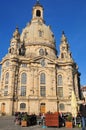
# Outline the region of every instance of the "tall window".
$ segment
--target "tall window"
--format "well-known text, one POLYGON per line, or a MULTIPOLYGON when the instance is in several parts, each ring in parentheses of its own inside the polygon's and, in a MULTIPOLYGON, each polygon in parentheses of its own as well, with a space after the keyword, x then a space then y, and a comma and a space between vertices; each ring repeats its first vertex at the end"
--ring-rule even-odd
POLYGON ((21 86, 21 96, 26 96, 26 86, 21 86))
POLYGON ((7 96, 8 94, 8 89, 9 79, 9 75, 8 71, 5 75, 5 81, 4 92, 4 96, 7 96))
POLYGON ((63 84, 62 75, 58 75, 58 77, 57 82, 58 86, 62 86, 63 84))
POLYGON ((21 78, 21 84, 26 84, 27 80, 27 76, 26 73, 22 73, 21 78))
POLYGON ((27 74, 26 73, 22 73, 21 76, 21 96, 26 96, 26 88, 27 78, 27 74))
POLYGON ((43 97, 47 96, 46 95, 46 77, 45 73, 41 73, 40 78, 40 95, 43 97))
POLYGON ((46 81, 44 80, 46 80, 45 73, 41 73, 40 78, 40 84, 45 84, 46 81))
POLYGON ((8 94, 8 86, 5 86, 4 89, 4 96, 7 96, 8 94))
POLYGON ((8 84, 9 82, 9 73, 7 72, 5 76, 5 84, 8 84))
POLYGON ((46 92, 45 88, 46 90, 45 86, 40 86, 40 93, 42 97, 45 97, 46 96, 46 92))
POLYGON ((63 97, 63 87, 58 87, 57 91, 58 95, 58 97, 63 97))

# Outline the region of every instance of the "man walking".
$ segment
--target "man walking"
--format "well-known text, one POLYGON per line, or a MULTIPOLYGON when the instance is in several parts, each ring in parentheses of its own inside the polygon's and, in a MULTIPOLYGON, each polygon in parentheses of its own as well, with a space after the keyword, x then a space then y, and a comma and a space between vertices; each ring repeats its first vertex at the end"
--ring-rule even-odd
POLYGON ((82 130, 86 130, 86 107, 85 98, 82 99, 82 104, 80 106, 80 113, 82 121, 82 130))

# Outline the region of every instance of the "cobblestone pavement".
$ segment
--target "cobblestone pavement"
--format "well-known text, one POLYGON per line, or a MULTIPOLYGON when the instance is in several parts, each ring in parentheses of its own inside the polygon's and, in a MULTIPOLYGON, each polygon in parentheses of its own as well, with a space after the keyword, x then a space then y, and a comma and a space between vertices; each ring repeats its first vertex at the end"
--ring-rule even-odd
MULTIPOLYGON (((43 128, 43 126, 38 126, 40 125, 26 127, 22 127, 19 125, 15 125, 14 121, 14 117, 10 117, 2 116, 4 117, 0 117, 0 130, 44 130, 42 129, 47 130, 70 130, 70 127, 69 129, 64 127, 62 128, 53 127, 43 128)), ((71 130, 81 130, 81 128, 71 128, 71 130)))

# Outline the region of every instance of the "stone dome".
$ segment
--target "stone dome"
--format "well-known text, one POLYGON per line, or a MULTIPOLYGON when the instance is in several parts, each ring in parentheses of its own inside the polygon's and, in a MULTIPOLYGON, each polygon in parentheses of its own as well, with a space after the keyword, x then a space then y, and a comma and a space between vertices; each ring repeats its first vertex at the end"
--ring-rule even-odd
POLYGON ((53 34, 50 28, 50 26, 47 26, 43 23, 41 23, 37 21, 37 22, 34 23, 34 22, 29 23, 23 30, 21 36, 21 41, 25 40, 23 41, 25 41, 25 45, 27 46, 31 44, 42 44, 40 45, 44 44, 48 44, 52 46, 54 46, 55 42, 55 39, 53 34))
POLYGON ((21 38, 20 36, 21 41, 24 41, 25 42, 25 46, 30 46, 34 44, 35 45, 40 45, 38 44, 46 46, 52 46, 50 47, 55 48, 55 38, 53 32, 51 30, 50 26, 47 26, 44 21, 43 18, 43 7, 39 4, 38 3, 33 7, 32 14, 32 18, 31 22, 27 24, 27 25, 23 30, 21 34, 21 38))

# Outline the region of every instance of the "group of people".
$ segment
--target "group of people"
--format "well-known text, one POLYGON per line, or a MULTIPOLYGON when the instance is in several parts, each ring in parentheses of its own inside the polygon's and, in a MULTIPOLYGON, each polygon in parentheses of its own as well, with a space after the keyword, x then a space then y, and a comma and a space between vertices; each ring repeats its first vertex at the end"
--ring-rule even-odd
MULTIPOLYGON (((79 113, 81 117, 82 129, 82 130, 86 130, 86 105, 85 98, 82 98, 81 102, 82 100, 82 103, 80 104, 79 113)), ((30 126, 33 121, 35 125, 37 122, 37 116, 32 114, 33 115, 27 115, 27 113, 15 113, 15 121, 17 119, 21 121, 21 120, 23 116, 27 116, 29 120, 29 122, 30 126)), ((61 113, 60 116, 60 122, 62 122, 63 127, 65 125, 65 121, 63 117, 64 117, 61 113)), ((46 117, 43 115, 41 115, 41 120, 43 125, 43 119, 46 117)))
POLYGON ((27 112, 17 112, 16 111, 15 116, 14 122, 18 121, 20 125, 22 120, 26 120, 27 122, 27 126, 36 125, 37 123, 37 115, 33 114, 29 114, 31 115, 27 114, 27 112))

